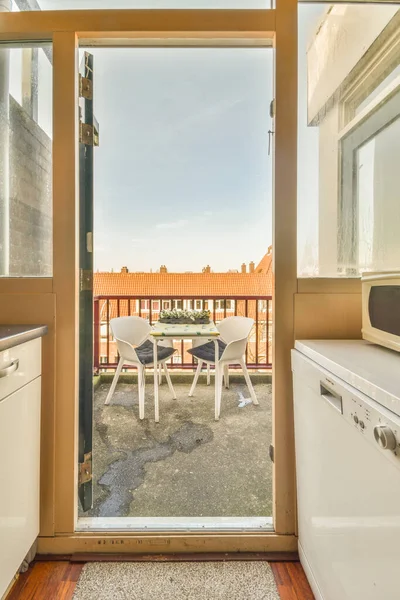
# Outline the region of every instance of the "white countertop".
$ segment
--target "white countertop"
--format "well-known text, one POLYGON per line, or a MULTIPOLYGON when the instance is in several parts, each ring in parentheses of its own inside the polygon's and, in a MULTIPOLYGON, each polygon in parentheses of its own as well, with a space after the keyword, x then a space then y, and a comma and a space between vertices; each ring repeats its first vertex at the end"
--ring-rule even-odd
POLYGON ((363 340, 302 340, 295 342, 295 348, 300 352, 338 377, 398 415, 400 415, 400 353, 376 345, 363 340))

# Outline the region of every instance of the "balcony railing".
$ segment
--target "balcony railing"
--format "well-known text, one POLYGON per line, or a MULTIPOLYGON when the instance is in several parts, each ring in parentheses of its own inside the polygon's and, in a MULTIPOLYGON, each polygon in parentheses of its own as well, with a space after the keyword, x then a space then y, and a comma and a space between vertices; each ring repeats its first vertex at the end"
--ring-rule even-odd
MULTIPOLYGON (((272 348, 272 296, 242 297, 195 297, 185 296, 177 297, 155 296, 95 296, 94 301, 94 370, 97 372, 116 369, 119 360, 116 344, 113 339, 110 327, 110 319, 121 316, 139 316, 148 320, 151 325, 158 321, 160 310, 174 308, 188 308, 196 310, 208 309, 211 313, 211 317, 216 324, 228 316, 247 316, 254 319, 254 325, 248 341, 246 353, 246 363, 249 369, 262 370, 271 368, 272 348)), ((170 368, 181 369, 192 369, 196 366, 194 359, 187 351, 191 346, 191 340, 174 340, 174 346, 177 350, 168 364, 170 368)))

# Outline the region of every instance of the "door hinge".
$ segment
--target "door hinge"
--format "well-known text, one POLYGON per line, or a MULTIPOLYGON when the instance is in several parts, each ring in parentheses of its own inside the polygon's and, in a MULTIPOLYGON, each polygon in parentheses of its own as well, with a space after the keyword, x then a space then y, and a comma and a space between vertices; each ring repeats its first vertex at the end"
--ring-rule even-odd
POLYGON ((99 146, 99 133, 96 127, 80 122, 79 125, 79 142, 91 146, 99 146))
POLYGON ((81 485, 88 482, 92 480, 92 452, 88 452, 90 453, 84 454, 84 462, 79 463, 79 471, 78 484, 81 485))
POLYGON ((271 461, 274 462, 274 446, 271 444, 269 447, 269 456, 271 461))
POLYGON ((275 99, 273 99, 270 103, 270 118, 275 118, 275 99))
POLYGON ((92 82, 90 79, 86 78, 81 75, 79 75, 79 97, 86 98, 84 99, 92 100, 93 98, 93 87, 92 82))
POLYGON ((93 288, 93 271, 89 270, 80 269, 80 291, 91 291, 93 288))

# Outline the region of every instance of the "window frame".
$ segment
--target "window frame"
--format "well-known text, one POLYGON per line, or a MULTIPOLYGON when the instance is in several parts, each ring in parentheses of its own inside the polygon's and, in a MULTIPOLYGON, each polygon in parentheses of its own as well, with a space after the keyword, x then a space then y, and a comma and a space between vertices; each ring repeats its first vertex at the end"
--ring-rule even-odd
MULTIPOLYGON (((15 289, 24 296, 39 289, 38 302, 24 303, 24 316, 34 322, 49 322, 49 335, 45 342, 46 348, 53 347, 56 363, 48 349, 46 356, 51 358, 43 402, 50 417, 45 420, 42 439, 46 440, 42 464, 42 508, 39 553, 65 553, 81 551, 116 552, 124 544, 124 551, 149 552, 164 552, 166 542, 170 551, 197 550, 220 551, 293 551, 297 550, 295 498, 293 416, 290 355, 295 329, 293 298, 297 291, 296 234, 297 102, 297 2, 293 0, 277 0, 275 9, 255 10, 129 10, 55 11, 1 14, 0 42, 53 40, 53 205, 53 278, 39 285, 35 282, 0 281, 0 293, 6 294, 15 289), (274 306, 279 306, 274 325, 278 365, 274 360, 274 433, 275 459, 273 470, 273 505, 275 532, 225 534, 218 531, 173 536, 176 532, 158 532, 154 535, 129 532, 89 534, 75 531, 77 470, 76 449, 76 424, 78 416, 77 389, 77 292, 78 288, 76 231, 78 89, 77 54, 79 44, 87 46, 111 46, 254 47, 267 46, 275 49, 275 83, 276 105, 274 148, 274 306), (54 296, 54 307, 43 316, 42 307, 47 295, 54 296), (57 392, 57 402, 53 403, 52 385, 57 392)), ((17 318, 17 306, 9 318, 17 318)))
POLYGON ((148 299, 141 299, 139 300, 140 306, 140 312, 149 312, 150 310, 150 300, 148 299))
POLYGON ((358 200, 357 153, 362 146, 400 118, 400 77, 398 77, 376 98, 345 128, 340 137, 340 170, 341 174, 339 204, 338 209, 338 268, 343 270, 347 276, 359 276, 359 233, 358 200), (349 231, 349 238, 345 238, 339 233, 349 231), (351 223, 350 232, 347 224, 351 223))

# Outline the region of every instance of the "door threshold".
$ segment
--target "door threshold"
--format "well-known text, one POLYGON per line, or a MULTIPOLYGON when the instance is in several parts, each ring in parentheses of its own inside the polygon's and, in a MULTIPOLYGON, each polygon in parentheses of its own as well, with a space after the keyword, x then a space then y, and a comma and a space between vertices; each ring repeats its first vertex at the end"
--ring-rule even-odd
POLYGON ((260 531, 270 532, 274 531, 272 517, 142 517, 79 517, 76 529, 77 532, 97 531, 135 531, 140 532, 175 531, 184 532, 199 531, 233 531, 237 532, 260 531))

